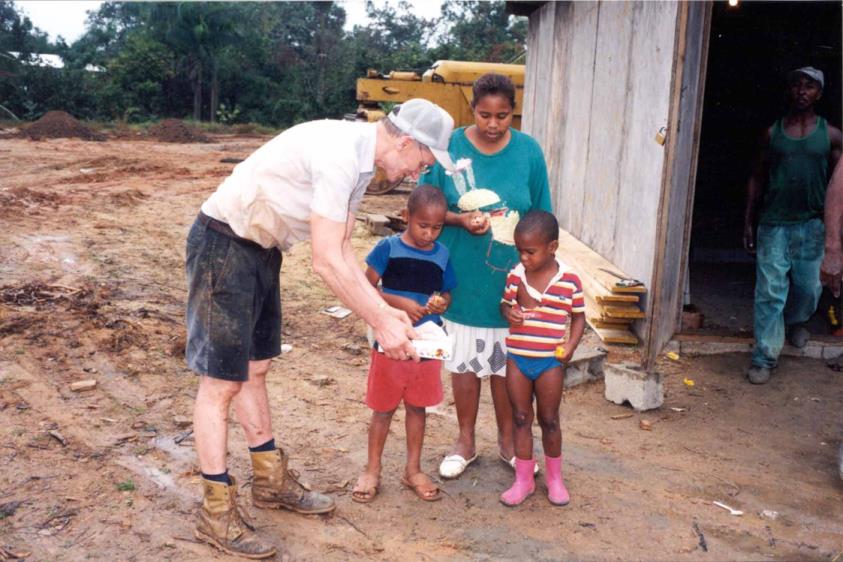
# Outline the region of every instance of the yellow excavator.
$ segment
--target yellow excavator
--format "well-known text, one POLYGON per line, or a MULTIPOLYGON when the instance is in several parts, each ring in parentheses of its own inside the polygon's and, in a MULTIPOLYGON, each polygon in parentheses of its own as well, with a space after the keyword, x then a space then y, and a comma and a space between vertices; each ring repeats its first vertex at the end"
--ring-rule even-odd
MULTIPOLYGON (((525 65, 439 60, 421 75, 410 71, 393 71, 385 75, 370 69, 365 77, 357 80, 356 96, 359 104, 355 117, 360 120, 377 121, 385 115, 383 104, 398 104, 413 98, 424 98, 442 106, 454 119, 456 127, 473 124, 473 117, 470 104, 472 99, 472 83, 483 74, 492 72, 508 76, 516 86, 516 104, 512 126, 520 129, 525 65)), ((367 193, 384 194, 395 188, 379 172, 368 186, 367 193)))

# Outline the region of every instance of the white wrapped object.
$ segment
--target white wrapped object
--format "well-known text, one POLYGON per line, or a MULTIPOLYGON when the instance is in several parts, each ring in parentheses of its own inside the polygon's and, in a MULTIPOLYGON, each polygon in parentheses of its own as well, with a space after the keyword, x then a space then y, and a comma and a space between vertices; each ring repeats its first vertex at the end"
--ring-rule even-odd
MULTIPOLYGON (((432 321, 427 321, 422 324, 414 328, 418 337, 411 342, 420 358, 447 360, 452 360, 454 343, 453 337, 447 334, 444 329, 432 321)), ((378 351, 383 352, 383 348, 378 345, 378 351)))
POLYGON ((507 245, 514 245, 514 230, 520 219, 520 214, 516 211, 510 211, 500 214, 493 214, 490 218, 491 229, 494 240, 507 245))
POLYGON ((471 211, 478 210, 484 207, 497 204, 501 202, 500 198, 495 192, 488 189, 481 188, 471 190, 461 196, 458 202, 458 207, 464 211, 471 211))

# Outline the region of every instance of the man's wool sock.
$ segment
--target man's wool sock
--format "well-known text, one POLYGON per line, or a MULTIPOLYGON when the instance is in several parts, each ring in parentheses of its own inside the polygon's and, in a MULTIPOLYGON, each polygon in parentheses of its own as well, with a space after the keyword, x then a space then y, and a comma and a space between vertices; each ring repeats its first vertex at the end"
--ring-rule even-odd
POLYGON ((274 438, 272 438, 263 444, 256 447, 249 447, 249 451, 252 453, 272 451, 276 449, 274 438))
POLYGON ((201 473, 203 478, 207 480, 217 482, 224 483, 228 485, 232 484, 231 478, 230 478, 227 469, 225 472, 218 474, 211 474, 201 473))

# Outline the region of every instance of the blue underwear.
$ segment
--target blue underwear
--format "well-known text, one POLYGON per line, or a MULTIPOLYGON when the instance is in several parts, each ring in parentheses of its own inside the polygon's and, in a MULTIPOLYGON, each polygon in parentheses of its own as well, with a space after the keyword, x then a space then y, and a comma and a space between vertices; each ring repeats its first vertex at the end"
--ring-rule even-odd
POLYGON ((555 367, 563 365, 554 357, 526 357, 508 353, 507 358, 512 360, 524 375, 531 380, 535 381, 546 371, 555 367))

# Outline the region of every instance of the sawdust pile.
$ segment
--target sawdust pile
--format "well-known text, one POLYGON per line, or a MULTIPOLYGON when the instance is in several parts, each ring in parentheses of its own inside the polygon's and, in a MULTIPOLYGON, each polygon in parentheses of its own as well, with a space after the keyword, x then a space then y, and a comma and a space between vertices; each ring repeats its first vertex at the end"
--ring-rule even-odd
POLYGON ((106 141, 106 136, 93 131, 81 123, 69 114, 63 111, 49 111, 39 119, 28 126, 20 133, 22 137, 38 140, 53 138, 78 138, 90 141, 106 141))
POLYGON ((190 127, 182 121, 174 119, 166 119, 149 128, 149 135, 154 138, 162 142, 177 143, 202 143, 211 142, 211 139, 202 133, 190 127))

